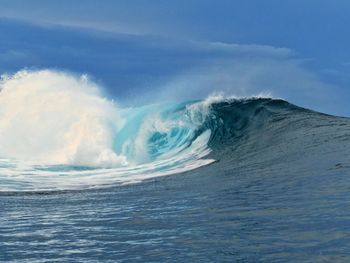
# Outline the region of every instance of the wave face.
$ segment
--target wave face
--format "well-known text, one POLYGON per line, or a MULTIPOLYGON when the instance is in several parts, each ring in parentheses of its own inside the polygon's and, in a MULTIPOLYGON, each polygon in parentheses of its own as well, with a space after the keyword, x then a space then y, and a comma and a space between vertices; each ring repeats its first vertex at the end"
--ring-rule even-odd
MULTIPOLYGON (((300 160, 300 155, 305 160, 322 152, 322 143, 336 137, 339 143, 348 139, 345 127, 350 127, 347 119, 333 117, 303 109, 281 100, 263 98, 233 99, 226 99, 222 97, 211 97, 206 100, 177 103, 163 103, 134 108, 121 108, 114 102, 103 97, 98 87, 84 76, 76 77, 63 73, 49 71, 29 72, 23 71, 9 77, 3 77, 1 82, 0 105, 0 191, 40 191, 84 189, 139 182, 150 178, 189 171, 220 160, 220 170, 231 169, 242 167, 268 167, 300 160), (336 127, 342 127, 343 133, 334 136, 336 127)), ((334 148, 334 152, 339 151, 339 144, 334 143, 326 149, 334 148)), ((303 170, 303 164, 297 167, 303 170)))

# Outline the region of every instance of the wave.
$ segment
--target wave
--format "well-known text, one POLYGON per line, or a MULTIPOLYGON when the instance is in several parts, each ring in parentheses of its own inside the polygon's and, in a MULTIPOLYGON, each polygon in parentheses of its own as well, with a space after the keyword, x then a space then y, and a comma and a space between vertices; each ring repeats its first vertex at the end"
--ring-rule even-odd
POLYGON ((214 96, 202 101, 189 101, 178 103, 161 103, 133 108, 123 108, 113 101, 103 97, 100 88, 85 76, 78 77, 65 73, 45 70, 34 72, 22 71, 12 76, 3 77, 0 84, 0 191, 41 191, 86 189, 141 182, 149 178, 185 172, 219 161, 221 169, 242 165, 254 167, 258 162, 265 162, 264 167, 286 160, 292 160, 292 155, 300 155, 305 147, 314 143, 306 136, 312 131, 315 138, 321 139, 333 130, 319 132, 314 128, 323 123, 329 126, 339 119, 295 106, 283 100, 268 98, 227 98, 220 96, 214 96), (282 159, 281 149, 287 149, 282 159))

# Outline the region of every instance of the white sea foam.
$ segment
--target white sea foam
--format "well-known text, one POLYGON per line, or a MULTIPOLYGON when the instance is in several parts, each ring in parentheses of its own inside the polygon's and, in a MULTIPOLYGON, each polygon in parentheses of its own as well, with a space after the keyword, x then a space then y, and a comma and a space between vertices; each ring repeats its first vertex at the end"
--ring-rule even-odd
POLYGON ((102 97, 97 86, 85 77, 75 77, 69 74, 45 70, 36 72, 21 71, 12 76, 3 77, 0 83, 1 90, 0 97, 0 156, 19 159, 44 164, 96 165, 108 166, 126 164, 125 158, 114 153, 112 148, 114 133, 118 131, 124 122, 119 113, 116 105, 102 97))

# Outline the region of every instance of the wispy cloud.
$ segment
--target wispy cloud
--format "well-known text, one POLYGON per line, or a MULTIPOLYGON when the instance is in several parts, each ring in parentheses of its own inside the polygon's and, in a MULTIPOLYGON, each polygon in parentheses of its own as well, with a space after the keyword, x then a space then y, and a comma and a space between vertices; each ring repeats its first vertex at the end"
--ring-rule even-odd
POLYGON ((153 32, 145 28, 139 27, 134 27, 130 25, 125 24, 121 22, 117 23, 106 22, 100 21, 94 21, 74 19, 67 19, 59 21, 53 20, 49 18, 43 17, 30 17, 13 15, 9 14, 3 14, 2 16, 0 12, 0 19, 16 20, 20 22, 38 26, 46 28, 59 27, 59 26, 63 27, 79 29, 84 30, 91 30, 109 33, 125 34, 134 35, 143 35, 152 34, 153 32))
POLYGON ((268 56, 278 58, 276 57, 284 58, 289 57, 295 55, 295 51, 288 48, 284 48, 271 46, 267 45, 249 44, 223 43, 225 42, 197 42, 198 47, 200 47, 205 50, 218 50, 239 55, 244 54, 248 55, 263 56, 268 56))

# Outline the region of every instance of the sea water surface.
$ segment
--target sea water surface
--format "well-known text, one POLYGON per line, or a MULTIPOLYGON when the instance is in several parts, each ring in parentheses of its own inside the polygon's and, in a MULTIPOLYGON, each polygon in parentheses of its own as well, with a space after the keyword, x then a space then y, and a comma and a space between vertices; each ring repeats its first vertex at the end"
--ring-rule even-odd
MULTIPOLYGON (((171 104, 154 105, 115 113, 113 105, 100 99, 95 93, 90 93, 79 102, 79 115, 62 118, 66 113, 53 106, 44 114, 35 109, 13 112, 10 104, 0 106, 1 149, 0 176, 0 262, 348 262, 350 258, 350 120, 319 113, 293 105, 283 100, 267 98, 254 98, 236 99, 220 98, 171 104), (53 113, 63 120, 64 127, 53 122, 56 131, 52 135, 52 126, 37 128, 36 124, 50 119, 53 113), (85 99, 88 105, 100 105, 95 109, 85 108, 85 99), (117 127, 110 121, 110 116, 119 120, 117 127), (13 127, 26 127, 24 131, 14 131, 13 127), (27 114, 35 119, 30 121, 24 118, 27 114), (47 143, 46 147, 40 147, 43 142, 47 143), (32 136, 26 137, 28 131, 32 136)), ((26 101, 43 96, 47 99, 52 94, 46 89, 25 95, 26 101)), ((71 94, 64 93, 61 102, 73 107, 69 101, 71 94)), ((10 100, 12 95, 2 92, 2 96, 10 100)))

